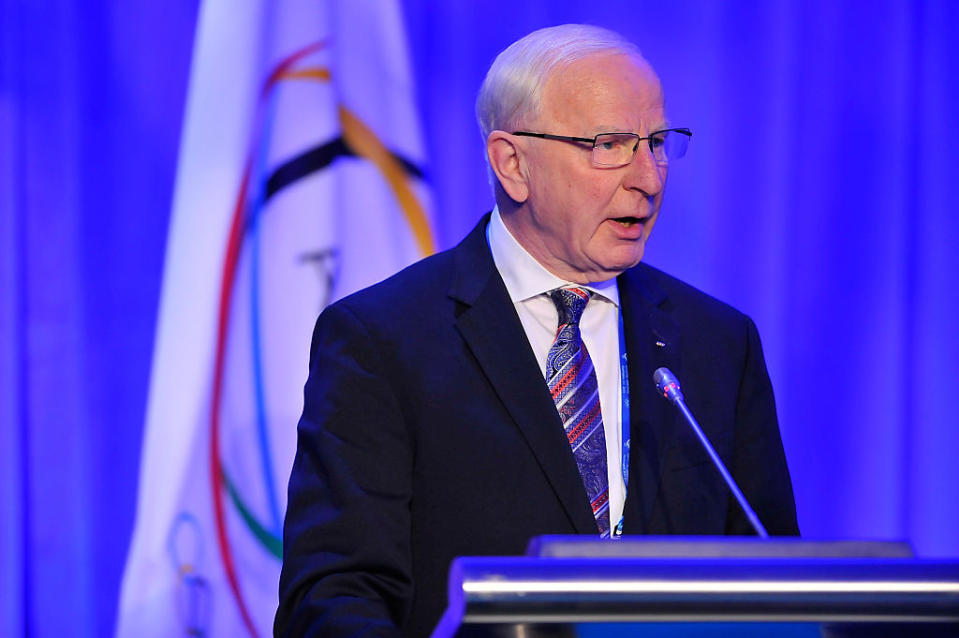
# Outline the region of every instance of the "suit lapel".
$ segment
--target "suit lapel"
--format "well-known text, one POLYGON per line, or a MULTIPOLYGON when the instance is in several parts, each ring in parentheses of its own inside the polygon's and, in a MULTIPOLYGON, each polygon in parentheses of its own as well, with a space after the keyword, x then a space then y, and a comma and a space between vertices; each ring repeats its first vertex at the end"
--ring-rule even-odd
POLYGON ((583 534, 596 533, 596 524, 591 512, 583 485, 560 420, 524 331, 501 278, 495 268, 487 243, 485 230, 488 220, 488 215, 454 251, 454 276, 449 295, 461 304, 455 321, 458 329, 493 388, 523 435, 566 512, 576 532, 583 534))
POLYGON ((666 295, 644 272, 643 267, 639 266, 624 273, 619 279, 619 287, 628 360, 630 404, 630 482, 627 495, 625 533, 646 533, 653 508, 661 494, 660 486, 663 478, 665 454, 678 429, 674 412, 656 389, 652 379, 653 373, 657 368, 666 366, 681 378, 680 361, 680 339, 678 325, 663 308, 666 295))

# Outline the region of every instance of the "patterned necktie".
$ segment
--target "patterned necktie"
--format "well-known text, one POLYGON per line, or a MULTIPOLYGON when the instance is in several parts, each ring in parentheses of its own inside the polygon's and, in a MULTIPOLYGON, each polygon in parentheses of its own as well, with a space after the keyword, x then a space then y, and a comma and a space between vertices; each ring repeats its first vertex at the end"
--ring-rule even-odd
POLYGON ((559 312, 559 324, 554 342, 547 355, 546 376, 549 389, 560 416, 582 478, 601 537, 606 538, 610 536, 609 497, 605 436, 600 406, 596 376, 591 359, 581 337, 579 323, 591 293, 581 288, 563 288, 548 293, 559 312))

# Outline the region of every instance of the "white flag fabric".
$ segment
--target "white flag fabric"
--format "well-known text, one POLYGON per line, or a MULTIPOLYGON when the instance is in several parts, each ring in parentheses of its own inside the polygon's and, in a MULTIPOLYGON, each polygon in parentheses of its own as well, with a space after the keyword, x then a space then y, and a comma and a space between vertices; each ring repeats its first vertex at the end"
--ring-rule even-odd
POLYGON ((169 236, 147 412, 135 529, 123 580, 117 626, 117 636, 270 636, 277 601, 282 522, 313 323, 323 305, 387 276, 434 250, 421 168, 424 164, 401 14, 394 0, 254 1, 204 0, 200 12, 169 236))

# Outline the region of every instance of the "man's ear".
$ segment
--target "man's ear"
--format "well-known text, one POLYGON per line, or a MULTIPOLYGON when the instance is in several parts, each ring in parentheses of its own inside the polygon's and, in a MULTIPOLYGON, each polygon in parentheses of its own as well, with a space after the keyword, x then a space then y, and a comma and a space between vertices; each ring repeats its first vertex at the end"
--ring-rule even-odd
POLYGON ((529 195, 529 185, 525 168, 525 159, 516 143, 516 138, 501 130, 493 130, 487 138, 487 151, 490 166, 504 191, 514 201, 518 203, 524 203, 529 195))

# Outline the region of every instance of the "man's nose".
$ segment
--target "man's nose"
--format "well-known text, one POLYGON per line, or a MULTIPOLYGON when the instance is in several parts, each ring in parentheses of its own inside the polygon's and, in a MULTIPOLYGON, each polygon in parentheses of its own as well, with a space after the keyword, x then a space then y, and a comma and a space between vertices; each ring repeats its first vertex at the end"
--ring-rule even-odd
POLYGON ((662 191, 666 180, 667 165, 657 163, 647 143, 644 139, 639 144, 631 162, 627 167, 627 176, 624 184, 628 188, 638 190, 649 196, 653 196, 662 191))

